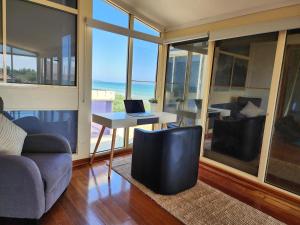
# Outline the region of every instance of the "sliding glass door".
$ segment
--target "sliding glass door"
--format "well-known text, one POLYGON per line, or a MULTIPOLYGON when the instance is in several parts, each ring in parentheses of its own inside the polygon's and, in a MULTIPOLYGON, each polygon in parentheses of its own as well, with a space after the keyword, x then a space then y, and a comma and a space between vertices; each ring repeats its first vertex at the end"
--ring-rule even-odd
POLYGON ((200 124, 200 119, 203 95, 202 81, 205 68, 205 63, 207 56, 207 52, 208 42, 206 41, 196 40, 183 43, 179 43, 173 44, 169 47, 169 51, 167 65, 167 70, 165 84, 165 92, 164 111, 165 111, 177 114, 177 125, 184 126, 196 125, 200 124))
POLYGON ((204 143, 204 156, 208 158, 252 175, 257 176, 259 165, 266 118, 275 57, 277 45, 278 33, 269 33, 216 41, 210 90, 204 143))
POLYGON ((288 32, 286 40, 285 53, 278 98, 277 99, 277 104, 274 124, 267 170, 266 175, 266 182, 279 187, 295 193, 299 195, 300 193, 300 111, 300 30, 293 30, 288 32))

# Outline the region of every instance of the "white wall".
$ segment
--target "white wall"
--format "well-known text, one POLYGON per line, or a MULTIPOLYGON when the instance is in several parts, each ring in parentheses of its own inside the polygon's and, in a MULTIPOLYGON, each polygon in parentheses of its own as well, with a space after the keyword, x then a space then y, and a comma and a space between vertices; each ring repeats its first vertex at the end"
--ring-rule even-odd
POLYGON ((229 91, 214 91, 211 93, 210 100, 210 104, 214 104, 227 103, 231 102, 234 99, 241 96, 242 97, 255 97, 260 98, 262 99, 261 108, 265 111, 267 110, 267 106, 269 94, 269 90, 259 89, 253 89, 248 88, 240 90, 236 89, 232 89, 229 91))

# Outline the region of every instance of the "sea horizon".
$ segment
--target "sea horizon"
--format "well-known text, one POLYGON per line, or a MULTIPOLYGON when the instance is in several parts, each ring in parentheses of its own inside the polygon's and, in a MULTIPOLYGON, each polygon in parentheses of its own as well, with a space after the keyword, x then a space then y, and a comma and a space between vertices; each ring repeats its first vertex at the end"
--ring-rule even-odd
MULTIPOLYGON (((155 94, 155 83, 139 83, 133 82, 132 85, 132 97, 134 98, 145 99, 149 99, 154 98, 155 94)), ((95 90, 102 90, 113 91, 117 93, 118 94, 125 96, 126 88, 126 83, 124 82, 110 82, 98 80, 93 80, 92 83, 92 89, 95 90)))

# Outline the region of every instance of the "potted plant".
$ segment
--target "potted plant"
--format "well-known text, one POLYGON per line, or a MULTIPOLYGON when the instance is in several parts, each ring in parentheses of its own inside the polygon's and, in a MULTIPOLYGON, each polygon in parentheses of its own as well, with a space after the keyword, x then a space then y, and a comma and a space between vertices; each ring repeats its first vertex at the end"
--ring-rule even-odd
POLYGON ((158 110, 158 100, 154 98, 150 99, 149 98, 150 108, 151 112, 157 112, 158 110))

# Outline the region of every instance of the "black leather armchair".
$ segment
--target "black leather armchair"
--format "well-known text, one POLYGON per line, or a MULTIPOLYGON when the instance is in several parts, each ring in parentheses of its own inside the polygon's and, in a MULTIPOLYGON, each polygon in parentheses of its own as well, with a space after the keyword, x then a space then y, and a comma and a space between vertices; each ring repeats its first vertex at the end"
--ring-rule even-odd
POLYGON ((202 127, 198 126, 192 127, 177 128, 165 130, 153 131, 147 131, 139 129, 135 129, 134 134, 132 163, 131 176, 135 179, 156 193, 168 195, 175 194, 192 187, 196 184, 198 175, 198 169, 200 149, 202 131, 202 127))
POLYGON ((247 118, 235 120, 216 120, 214 124, 214 128, 212 142, 212 151, 216 151, 239 159, 245 161, 250 161, 256 158, 260 152, 262 141, 265 116, 258 116, 260 117, 247 118))
POLYGON ((249 118, 244 116, 239 113, 242 108, 250 101, 254 104, 259 107, 261 103, 261 99, 257 98, 239 97, 236 102, 230 104, 231 108, 231 116, 226 118, 220 119, 215 119, 213 129, 212 145, 211 150, 225 154, 236 158, 245 161, 250 161, 256 158, 260 151, 262 142, 263 132, 265 120, 265 116, 260 116, 249 118))

